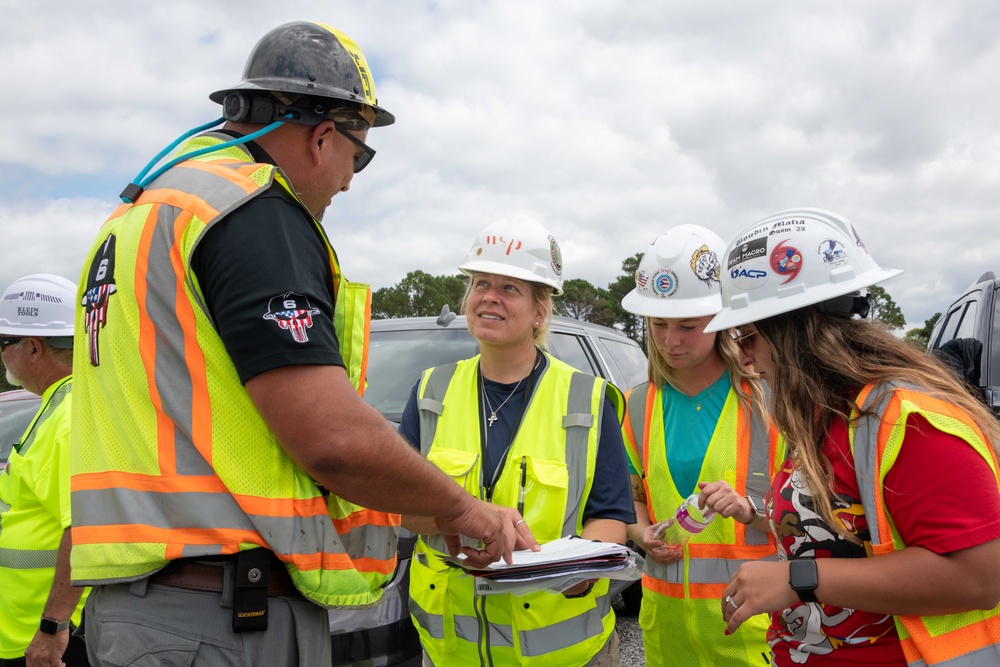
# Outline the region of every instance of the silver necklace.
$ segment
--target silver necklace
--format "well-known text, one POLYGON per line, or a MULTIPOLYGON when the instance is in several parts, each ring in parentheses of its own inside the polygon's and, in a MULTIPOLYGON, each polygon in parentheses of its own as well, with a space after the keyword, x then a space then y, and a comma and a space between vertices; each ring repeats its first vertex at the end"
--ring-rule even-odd
POLYGON ((493 423, 498 420, 497 414, 510 399, 517 390, 524 378, 521 378, 517 383, 512 391, 496 409, 493 408, 489 400, 485 387, 485 381, 480 367, 480 374, 482 381, 482 394, 487 406, 490 411, 490 415, 487 420, 488 424, 488 427, 492 427, 493 423))

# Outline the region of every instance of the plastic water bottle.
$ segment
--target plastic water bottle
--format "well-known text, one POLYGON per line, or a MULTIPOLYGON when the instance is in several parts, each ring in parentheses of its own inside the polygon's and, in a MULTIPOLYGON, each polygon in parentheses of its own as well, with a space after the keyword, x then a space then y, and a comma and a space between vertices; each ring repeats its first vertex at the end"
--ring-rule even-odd
POLYGON ((715 515, 714 511, 707 507, 703 509, 699 508, 698 503, 699 493, 693 493, 681 503, 671 518, 659 524, 654 536, 679 550, 683 548, 693 536, 699 533, 711 522, 715 515))

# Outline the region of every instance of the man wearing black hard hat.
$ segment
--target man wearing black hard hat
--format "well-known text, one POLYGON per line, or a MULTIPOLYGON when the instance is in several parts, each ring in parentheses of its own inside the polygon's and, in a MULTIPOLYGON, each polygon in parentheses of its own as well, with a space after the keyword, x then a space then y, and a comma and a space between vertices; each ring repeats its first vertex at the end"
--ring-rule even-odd
POLYGON ((296 21, 271 30, 252 50, 241 82, 210 95, 223 106, 225 125, 187 139, 174 157, 147 177, 151 164, 121 195, 124 202, 103 227, 85 261, 78 303, 73 437, 80 452, 73 465, 73 582, 96 587, 87 604, 88 648, 94 664, 135 664, 145 656, 186 664, 239 665, 329 665, 331 653, 326 607, 370 606, 393 575, 399 512, 436 517, 452 551, 483 565, 536 543, 516 510, 496 510, 469 495, 405 444, 381 416, 362 401, 371 291, 346 279, 320 221, 331 201, 375 155, 366 144, 368 130, 395 121, 377 102, 368 63, 353 40, 327 25, 296 21), (481 541, 482 549, 462 548, 461 535, 481 541))

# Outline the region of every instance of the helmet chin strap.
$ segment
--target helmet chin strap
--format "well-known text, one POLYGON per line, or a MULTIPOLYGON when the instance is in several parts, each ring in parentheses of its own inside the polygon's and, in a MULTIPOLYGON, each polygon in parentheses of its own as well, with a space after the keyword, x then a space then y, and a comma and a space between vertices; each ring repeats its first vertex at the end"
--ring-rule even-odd
POLYGON ((858 315, 863 319, 869 315, 871 306, 870 299, 870 292, 861 297, 860 292, 854 292, 849 294, 840 296, 821 302, 817 305, 817 309, 823 313, 838 317, 849 318, 854 315, 858 315))

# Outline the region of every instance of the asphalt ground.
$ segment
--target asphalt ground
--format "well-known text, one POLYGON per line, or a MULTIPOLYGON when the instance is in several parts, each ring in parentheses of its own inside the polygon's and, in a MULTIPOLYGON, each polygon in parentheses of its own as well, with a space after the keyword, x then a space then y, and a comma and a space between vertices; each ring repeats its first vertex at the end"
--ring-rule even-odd
POLYGON ((639 627, 637 615, 630 615, 626 613, 620 594, 613 599, 612 603, 616 616, 616 627, 619 635, 621 663, 623 667, 645 667, 645 663, 641 628, 639 627))

